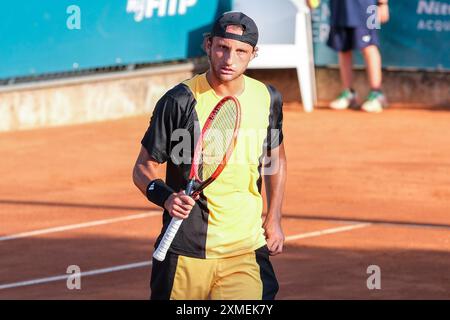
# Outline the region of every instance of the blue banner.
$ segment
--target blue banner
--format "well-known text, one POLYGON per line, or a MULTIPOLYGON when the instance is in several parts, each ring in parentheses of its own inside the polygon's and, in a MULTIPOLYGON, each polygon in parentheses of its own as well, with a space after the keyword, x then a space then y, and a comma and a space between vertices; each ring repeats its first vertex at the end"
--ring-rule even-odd
MULTIPOLYGON (((399 0, 389 1, 390 11, 390 20, 387 24, 381 25, 380 37, 383 66, 402 69, 450 70, 450 0, 399 0)), ((321 6, 313 12, 313 28, 316 65, 324 66, 337 64, 337 56, 335 52, 326 46, 329 30, 329 23, 330 11, 329 0, 322 0, 321 6)), ((356 60, 356 64, 364 64, 359 54, 356 60)))
POLYGON ((71 0, 29 0, 25 1, 3 1, 0 13, 0 78, 6 78, 77 70, 123 64, 158 62, 182 59, 203 55, 201 48, 202 34, 210 30, 210 26, 217 16, 231 8, 231 0, 71 0))

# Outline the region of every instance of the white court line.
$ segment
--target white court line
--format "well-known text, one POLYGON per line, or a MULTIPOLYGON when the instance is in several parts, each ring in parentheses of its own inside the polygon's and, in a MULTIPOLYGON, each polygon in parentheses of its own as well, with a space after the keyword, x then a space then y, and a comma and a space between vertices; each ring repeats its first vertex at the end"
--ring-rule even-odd
POLYGON ((0 237, 0 241, 5 241, 18 239, 28 237, 39 235, 54 233, 71 230, 102 225, 131 220, 140 219, 160 215, 162 215, 162 212, 154 210, 145 213, 125 216, 116 218, 107 219, 92 221, 84 223, 75 224, 63 226, 44 229, 37 230, 26 232, 14 234, 0 237))
POLYGON ((361 228, 367 227, 371 225, 371 223, 360 223, 358 224, 357 224, 346 226, 328 229, 327 229, 320 231, 311 232, 302 234, 289 236, 285 238, 285 241, 289 241, 301 239, 314 237, 331 234, 335 233, 348 231, 361 228))
MULTIPOLYGON (((348 231, 369 226, 371 223, 365 223, 363 224, 359 224, 335 228, 327 229, 319 231, 306 233, 302 234, 294 235, 286 237, 286 241, 289 241, 330 234, 348 231)), ((88 271, 80 274, 82 276, 89 276, 108 273, 124 270, 134 269, 149 266, 151 267, 152 261, 145 261, 136 263, 118 266, 107 268, 88 271)), ((0 290, 40 284, 69 279, 67 278, 73 274, 68 275, 62 275, 19 282, 0 285, 0 290)))
MULTIPOLYGON (((151 266, 152 262, 150 261, 141 262, 130 264, 124 265, 107 268, 94 270, 80 273, 80 277, 90 276, 108 273, 144 267, 151 266)), ((0 285, 0 290, 34 285, 45 283, 53 282, 67 279, 71 276, 75 275, 71 273, 72 274, 68 274, 44 278, 31 280, 2 285, 0 285)))

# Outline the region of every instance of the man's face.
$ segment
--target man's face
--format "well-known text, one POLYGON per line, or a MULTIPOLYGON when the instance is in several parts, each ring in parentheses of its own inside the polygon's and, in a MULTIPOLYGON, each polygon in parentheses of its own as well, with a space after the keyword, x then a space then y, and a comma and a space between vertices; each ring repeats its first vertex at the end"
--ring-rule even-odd
POLYGON ((206 47, 210 60, 211 70, 217 78, 223 82, 229 82, 241 76, 245 71, 251 59, 253 59, 255 50, 252 46, 246 43, 236 40, 218 37, 214 37, 206 43, 206 47))

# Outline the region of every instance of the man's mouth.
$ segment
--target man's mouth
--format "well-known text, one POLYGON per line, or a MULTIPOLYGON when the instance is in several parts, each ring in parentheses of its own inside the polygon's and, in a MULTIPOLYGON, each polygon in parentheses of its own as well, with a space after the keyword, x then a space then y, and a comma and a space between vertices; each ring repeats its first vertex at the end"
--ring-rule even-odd
POLYGON ((230 75, 234 73, 234 70, 231 68, 226 67, 222 67, 220 70, 222 74, 230 75))

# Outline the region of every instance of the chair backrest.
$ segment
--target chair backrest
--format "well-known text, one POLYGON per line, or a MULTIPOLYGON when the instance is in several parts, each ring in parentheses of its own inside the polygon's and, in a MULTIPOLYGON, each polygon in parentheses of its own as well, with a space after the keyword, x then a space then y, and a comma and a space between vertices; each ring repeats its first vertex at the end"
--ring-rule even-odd
POLYGON ((258 26, 260 35, 259 44, 263 45, 270 44, 295 44, 296 24, 296 16, 299 8, 290 0, 234 0, 233 10, 242 12, 253 18, 258 26))
POLYGON ((278 68, 296 68, 299 82, 304 110, 308 112, 312 111, 317 99, 315 84, 314 64, 313 60, 310 18, 310 11, 306 4, 306 0, 234 0, 233 10, 243 12, 253 18, 258 26, 260 33, 258 57, 250 63, 249 68, 265 69, 278 68))

